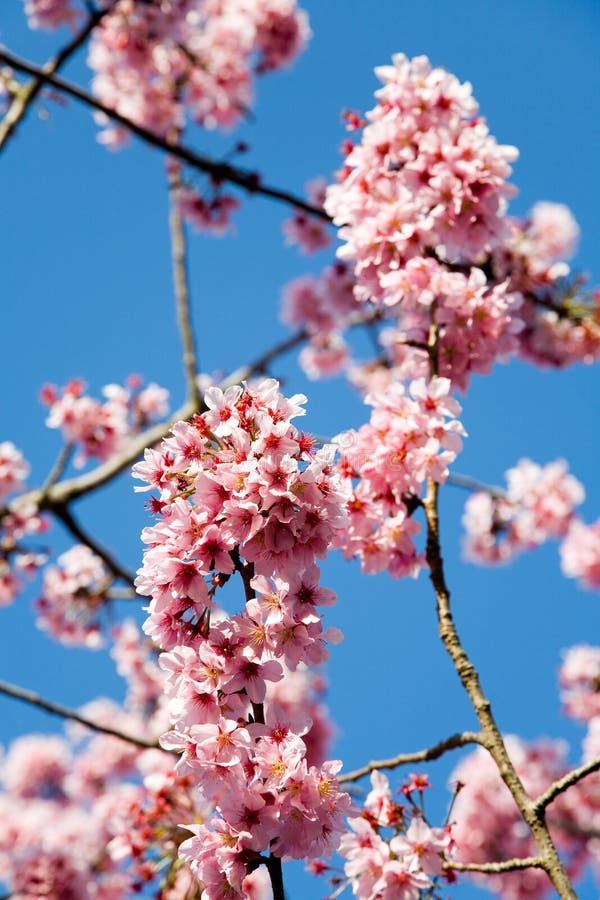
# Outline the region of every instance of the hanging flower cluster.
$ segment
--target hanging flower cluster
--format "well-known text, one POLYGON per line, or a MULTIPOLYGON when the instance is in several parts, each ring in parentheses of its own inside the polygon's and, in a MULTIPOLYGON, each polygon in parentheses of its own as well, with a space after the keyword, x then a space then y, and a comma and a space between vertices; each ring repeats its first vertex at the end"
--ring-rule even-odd
POLYGON ((522 550, 537 547, 551 538, 563 538, 573 523, 575 507, 584 501, 583 485, 568 471, 565 460, 559 460, 542 467, 528 459, 523 459, 506 473, 507 489, 505 494, 498 495, 483 491, 472 494, 466 502, 463 522, 466 531, 465 554, 469 559, 483 563, 507 562, 522 550))
MULTIPOLYGON (((47 529, 47 523, 39 516, 37 508, 30 503, 9 501, 0 511, 0 607, 11 603, 19 593, 22 587, 21 574, 33 576, 41 565, 46 561, 46 554, 37 549, 26 547, 23 542, 29 535, 44 533, 47 529)), ((0 444, 0 503, 4 502, 7 497, 23 489, 31 468, 16 446, 11 441, 5 441, 0 444)))
POLYGON ((134 474, 161 492, 152 503, 161 520, 142 534, 147 547, 137 581, 138 589, 152 598, 145 630, 164 651, 159 662, 167 673, 166 687, 174 729, 162 737, 162 746, 183 753, 177 767, 182 776, 190 776, 203 797, 215 807, 211 821, 189 826, 194 835, 181 846, 181 854, 204 887, 206 900, 223 896, 243 897, 243 879, 269 849, 277 858, 314 858, 335 848, 343 831, 343 816, 353 808, 349 796, 340 790, 335 776, 342 763, 308 764, 303 736, 310 730, 310 720, 268 700, 268 687, 284 678, 284 668, 296 670, 300 662, 319 663, 327 657, 324 641, 340 637, 334 628, 324 633, 317 607, 335 602, 334 592, 320 587, 316 559, 324 556, 346 521, 344 508, 347 494, 326 450, 314 450, 314 441, 291 425, 291 419, 303 412, 304 396, 282 397, 276 381, 266 379, 254 387, 209 388, 205 396, 207 411, 187 423, 177 422, 159 450, 147 450, 144 462, 134 466, 134 474), (241 613, 226 617, 213 608, 215 594, 237 570, 244 584, 247 605, 241 613))
MULTIPOLYGON (((94 31, 88 62, 95 73, 92 87, 100 100, 137 124, 163 137, 182 129, 187 116, 207 128, 227 128, 235 125, 252 105, 254 75, 281 68, 291 63, 311 36, 306 14, 297 9, 295 0, 164 0, 160 3, 148 3, 141 0, 119 0, 94 31)), ((118 143, 127 136, 124 130, 109 127, 102 138, 108 143, 118 143)))
POLYGON ((104 401, 97 400, 86 394, 86 383, 79 379, 73 379, 61 390, 50 384, 44 385, 40 393, 41 401, 50 408, 46 423, 49 428, 60 429, 66 443, 73 445, 78 451, 74 464, 81 466, 90 458, 105 460, 123 448, 128 438, 168 413, 168 390, 152 383, 143 388, 140 376, 130 376, 126 386, 114 384, 106 385, 102 390, 104 401))
POLYGON ((82 644, 88 647, 99 647, 102 643, 100 612, 104 606, 104 595, 112 580, 101 559, 85 545, 76 545, 59 557, 56 564, 47 566, 44 571, 42 596, 37 600, 35 605, 38 616, 38 625, 64 644, 82 644))
POLYGON ((339 853, 345 859, 344 872, 352 886, 353 893, 364 900, 418 900, 427 893, 435 897, 436 879, 443 875, 443 862, 453 849, 450 828, 432 828, 426 822, 421 805, 415 802, 413 790, 421 798, 424 786, 429 787, 426 776, 413 776, 402 790, 407 803, 401 804, 394 801, 387 776, 375 771, 371 776, 372 789, 366 797, 361 816, 349 820, 351 830, 342 839, 339 853))
POLYGON ((399 53, 391 64, 375 70, 384 86, 376 93, 377 105, 363 118, 353 113, 344 114, 349 131, 363 130, 360 143, 344 142, 345 163, 336 183, 328 188, 325 203, 343 242, 337 253, 354 270, 356 299, 376 314, 386 327, 372 332, 382 351, 370 362, 353 364, 342 335, 349 322, 338 320, 326 336, 331 360, 339 347, 335 367, 316 363, 306 353, 300 361, 312 378, 346 368, 352 381, 367 393, 385 384, 428 376, 427 338, 432 322, 438 330, 437 371, 465 391, 472 373, 489 374, 495 361, 517 354, 541 365, 564 366, 577 361, 591 362, 600 357, 600 305, 597 293, 587 297, 581 278, 571 278, 566 260, 574 253, 580 229, 564 204, 537 203, 525 220, 507 216, 507 201, 516 191, 507 181, 517 150, 497 144, 481 117, 469 83, 462 84, 442 68, 434 68, 424 56, 411 60, 399 53))
POLYGON ((394 577, 416 576, 425 563, 423 555, 418 553, 413 540, 420 527, 412 516, 419 501, 425 481, 430 478, 441 484, 447 478, 449 464, 453 462, 462 445, 461 436, 466 433, 457 418, 461 407, 450 395, 451 384, 447 378, 436 378, 427 384, 422 378, 412 382, 407 393, 400 384, 368 397, 366 401, 374 407, 370 421, 356 432, 345 432, 336 439, 343 453, 339 468, 350 486, 357 479, 348 506, 349 523, 339 542, 346 557, 359 557, 363 571, 371 574, 386 570, 394 577))

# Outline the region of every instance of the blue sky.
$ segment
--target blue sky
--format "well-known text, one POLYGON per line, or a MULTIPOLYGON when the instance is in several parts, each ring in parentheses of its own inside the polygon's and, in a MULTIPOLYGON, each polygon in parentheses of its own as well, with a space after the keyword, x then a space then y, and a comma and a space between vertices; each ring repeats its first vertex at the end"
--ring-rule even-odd
MULTIPOLYGON (((475 95, 498 141, 517 145, 521 153, 513 179, 520 191, 511 209, 523 215, 537 199, 568 203, 580 224, 583 238, 574 267, 599 281, 600 95, 600 5, 592 0, 509 0, 483 3, 472 0, 326 0, 305 2, 315 35, 294 69, 261 80, 254 118, 232 136, 195 132, 190 139, 199 150, 219 156, 243 138, 252 148, 245 161, 272 183, 300 192, 305 182, 340 165, 341 108, 369 109, 377 83, 372 70, 399 50, 410 56, 423 53, 473 84, 475 95)), ((184 392, 172 298, 163 159, 138 143, 113 154, 95 142, 96 128, 87 109, 46 102, 34 110, 0 158, 0 192, 4 221, 2 252, 4 315, 0 440, 14 440, 33 465, 32 485, 41 482, 60 446, 58 436, 44 427, 44 410, 36 399, 41 384, 82 376, 94 391, 135 371, 169 388, 176 407, 184 392)), ((358 567, 333 556, 324 568, 323 582, 337 590, 340 603, 327 616, 347 637, 331 654, 328 701, 339 730, 335 752, 351 768, 373 758, 423 747, 475 722, 436 636, 433 598, 427 581, 393 582, 388 577, 358 578, 358 567)), ((574 743, 574 763, 583 731, 561 717, 555 679, 562 649, 576 642, 597 642, 600 631, 599 599, 560 577, 556 547, 549 545, 498 571, 469 567, 460 559, 460 517, 465 495, 450 486, 442 492, 443 540, 459 630, 481 673, 503 730, 527 737, 564 736, 574 743)), ((600 515, 597 382, 595 370, 579 366, 557 374, 514 362, 474 381, 463 403, 468 439, 455 469, 494 483, 524 454, 542 463, 564 456, 588 493, 581 515, 590 522, 600 515)), ((201 367, 206 371, 234 369, 286 334, 277 312, 283 283, 329 262, 327 252, 309 260, 284 245, 280 226, 289 211, 259 197, 244 199, 233 236, 222 241, 194 235, 191 240, 192 293, 201 367)), ((0 675, 74 706, 102 693, 118 695, 123 690, 105 654, 62 650, 33 627, 30 607, 35 591, 1 612, 0 675)), ((145 512, 127 478, 76 507, 80 518, 133 569, 139 565, 145 512)), ((342 382, 307 383, 292 355, 274 367, 290 392, 302 390, 309 396, 307 428, 330 434, 365 421, 366 411, 342 382)), ((26 30, 21 2, 5 1, 0 16, 0 40, 12 50, 40 61, 66 37, 34 34, 26 30)), ((26 731, 60 727, 42 714, 1 698, 1 742, 26 731)), ((441 819, 448 796, 444 788, 455 757, 430 766, 431 808, 441 819)), ((289 883, 291 900, 322 896, 326 891, 295 871, 289 883)), ((83 53, 67 70, 69 77, 87 85, 89 74, 83 53)), ((466 886, 452 893, 466 900, 487 895, 466 886)), ((70 544, 57 527, 53 532, 59 552, 70 544)), ((589 884, 579 895, 590 899, 598 894, 589 884)))

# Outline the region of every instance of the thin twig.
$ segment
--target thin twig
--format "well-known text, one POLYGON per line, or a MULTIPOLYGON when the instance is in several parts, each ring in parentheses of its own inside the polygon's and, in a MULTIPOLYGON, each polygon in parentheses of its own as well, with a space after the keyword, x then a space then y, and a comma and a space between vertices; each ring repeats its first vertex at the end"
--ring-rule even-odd
POLYGON ((107 589, 104 596, 109 600, 135 600, 140 601, 141 597, 134 589, 117 586, 112 586, 107 589))
POLYGON ((444 861, 443 868, 446 870, 469 872, 478 872, 490 874, 495 874, 530 868, 546 868, 543 859, 539 856, 534 857, 514 858, 509 860, 486 863, 464 863, 449 861, 444 861))
POLYGON ((495 499, 502 499, 506 497, 506 491, 501 488, 480 481, 470 476, 454 472, 450 472, 447 478, 447 483, 457 487, 460 487, 473 492, 485 492, 495 499))
POLYGON ((56 56, 47 61, 45 65, 37 70, 28 72, 34 77, 28 84, 20 85, 8 110, 0 123, 0 151, 14 133, 17 126, 46 83, 73 55, 83 44, 94 29, 111 8, 107 7, 92 12, 84 27, 62 49, 56 56))
POLYGON ((105 549, 81 527, 67 506, 58 506, 52 510, 54 514, 64 525, 76 540, 90 548, 94 554, 102 560, 113 575, 123 580, 134 589, 134 576, 115 559, 110 552, 105 549))
POLYGON ((534 810, 538 813, 543 811, 557 797, 562 793, 588 775, 600 770, 600 758, 596 758, 571 771, 555 782, 541 795, 537 799, 534 804, 534 810))
POLYGON ((214 160, 166 138, 160 136, 141 126, 99 101, 76 85, 48 72, 32 63, 2 49, 0 53, 0 61, 19 71, 29 74, 40 81, 51 85, 63 93, 100 112, 113 121, 119 124, 145 142, 169 154, 196 169, 208 174, 217 182, 227 182, 235 184, 250 194, 257 194, 275 199, 326 221, 332 221, 322 207, 315 206, 288 191, 263 184, 256 172, 214 160))
POLYGON ((180 211, 180 196, 182 184, 180 163, 169 160, 168 175, 170 207, 169 220, 174 287, 178 325, 183 347, 183 361, 186 378, 188 401, 199 407, 201 399, 197 379, 197 363, 190 301, 185 232, 183 221, 180 211))
POLYGON ((340 776, 338 779, 339 783, 346 783, 358 780, 376 770, 389 769, 412 763, 430 761, 437 759, 447 752, 473 743, 482 744, 482 734, 472 732, 456 733, 446 739, 441 741, 429 748, 411 753, 400 754, 392 758, 373 761, 360 768, 340 776))
POLYGON ((163 749, 155 742, 147 741, 113 728, 101 724, 81 715, 74 710, 46 699, 34 692, 7 682, 0 680, 0 693, 25 702, 44 710, 50 714, 74 721, 95 731, 113 736, 129 743, 145 749, 163 749))
POLYGON ((68 464, 73 451, 73 445, 69 443, 64 446, 61 450, 41 489, 41 496, 44 497, 53 486, 59 480, 68 464))

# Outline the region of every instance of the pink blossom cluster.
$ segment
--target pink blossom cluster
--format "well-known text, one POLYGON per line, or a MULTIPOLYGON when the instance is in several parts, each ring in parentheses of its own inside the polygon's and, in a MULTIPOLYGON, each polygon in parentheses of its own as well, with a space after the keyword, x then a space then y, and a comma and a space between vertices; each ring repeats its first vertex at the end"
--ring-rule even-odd
MULTIPOLYGON (((46 555, 38 550, 26 547, 23 542, 27 536, 44 532, 47 528, 47 523, 39 516, 37 508, 29 502, 13 499, 0 509, 0 606, 10 604, 20 592, 22 584, 20 575, 33 576, 41 565, 46 561, 46 555)), ((29 465, 21 453, 11 441, 0 442, 0 503, 12 494, 23 489, 30 470, 29 465)))
POLYGON ((100 614, 106 605, 105 594, 112 580, 102 560, 86 545, 78 544, 58 557, 56 565, 49 565, 44 569, 42 593, 34 605, 38 614, 37 625, 65 644, 81 644, 90 648, 99 647, 103 643, 100 614))
POLYGON ((179 199, 179 207, 182 217, 187 221, 197 230, 206 233, 221 236, 231 229, 231 214, 241 205, 238 200, 232 196, 224 193, 220 188, 213 191, 212 197, 203 197, 192 185, 186 185, 181 188, 179 199))
POLYGON ((25 12, 30 28, 40 28, 48 30, 54 30, 65 24, 72 27, 76 24, 82 11, 73 7, 72 0, 25 0, 25 12))
POLYGON ((564 538, 573 525, 575 507, 584 500, 584 488, 568 471, 566 462, 561 460, 541 466, 528 459, 521 459, 517 465, 506 472, 507 488, 505 495, 481 491, 472 494, 467 501, 463 521, 466 533, 464 548, 466 556, 471 560, 482 563, 496 563, 509 561, 521 550, 534 548, 551 538, 564 538))
POLYGON ((350 522, 338 542, 346 558, 359 557, 363 572, 371 574, 386 570, 394 577, 416 576, 425 563, 423 554, 419 554, 413 541, 420 528, 412 515, 418 505, 425 481, 429 478, 443 484, 448 474, 448 465, 453 462, 462 445, 461 436, 466 433, 457 418, 461 407, 450 395, 451 384, 447 378, 434 378, 429 384, 423 379, 412 381, 408 392, 398 383, 379 393, 367 396, 367 402, 374 407, 369 422, 356 431, 345 432, 336 439, 343 455, 339 467, 351 490, 352 481, 357 480, 347 507, 350 522))
POLYGON ((510 235, 493 253, 489 262, 490 272, 497 281, 508 281, 510 290, 518 293, 523 300, 519 313, 523 326, 518 336, 520 356, 542 366, 563 367, 577 362, 592 363, 600 357, 600 305, 597 293, 588 298, 583 290, 585 281, 580 278, 571 279, 567 262, 576 250, 579 233, 578 225, 567 207, 562 204, 540 202, 535 205, 525 220, 509 219, 510 235))
POLYGON ((187 422, 177 422, 159 449, 146 449, 144 461, 134 466, 133 473, 149 486, 137 490, 159 489, 161 497, 152 504, 161 515, 158 525, 145 529, 142 538, 148 546, 137 581, 138 590, 152 598, 146 630, 164 649, 170 649, 188 636, 201 634, 204 611, 209 607, 216 587, 234 572, 236 547, 258 575, 286 580, 293 594, 297 579, 328 551, 336 534, 345 526, 345 490, 338 475, 332 471, 329 449, 314 450, 314 440, 292 426, 291 419, 304 413, 305 396, 299 394, 287 399, 280 394, 277 382, 267 378, 254 387, 209 388, 205 395, 206 412, 187 422))
POLYGON ((141 634, 133 619, 127 619, 112 629, 113 647, 111 653, 116 665, 117 673, 126 680, 128 687, 126 706, 146 719, 154 715, 164 700, 164 676, 158 665, 158 656, 156 648, 151 641, 141 634))
MULTIPOLYGON (((340 228, 340 237, 344 242, 337 255, 354 262, 357 298, 402 316, 397 339, 422 342, 433 320, 440 328, 441 372, 465 388, 469 370, 488 372, 494 359, 516 349, 515 336, 522 326, 517 313, 521 300, 508 292, 506 283, 490 284, 480 268, 508 231, 505 219, 506 200, 515 190, 505 182, 511 171, 509 164, 517 155, 515 148, 497 145, 477 111, 470 84, 462 84, 441 68, 432 68, 425 56, 409 60, 401 54, 394 57, 393 64, 375 70, 385 86, 377 92, 378 105, 369 113, 360 144, 350 147, 339 183, 329 187, 325 207, 340 228)), ((421 375, 413 369, 407 377, 421 375)))
POLYGON ((439 327, 437 362, 439 374, 447 377, 463 391, 467 388, 471 374, 489 374, 495 361, 504 360, 519 349, 519 334, 523 327, 519 312, 522 302, 520 294, 508 290, 508 282, 490 283, 482 268, 473 267, 462 272, 450 270, 433 259, 418 258, 409 261, 404 270, 393 272, 385 278, 390 292, 402 296, 402 315, 397 322, 382 332, 380 339, 387 352, 392 377, 406 380, 426 373, 428 364, 426 345, 432 317, 439 327))
POLYGON ((0 444, 0 501, 2 501, 9 495, 22 489, 29 474, 30 469, 29 465, 21 453, 13 443, 9 441, 5 441, 0 444))
MULTIPOLYGON (((506 216, 506 201, 515 191, 506 181, 516 149, 497 145, 479 114, 470 87, 421 56, 411 60, 398 54, 392 64, 375 70, 385 86, 376 93, 378 102, 365 121, 352 112, 346 115, 348 130, 364 128, 361 142, 345 142, 345 166, 336 185, 329 186, 324 207, 339 227, 343 244, 337 255, 354 266, 356 299, 374 307, 390 327, 376 335, 383 354, 350 373, 353 381, 366 392, 394 380, 407 381, 427 374, 426 342, 432 322, 437 328, 438 372, 465 391, 472 373, 488 374, 496 360, 517 354, 543 365, 563 366, 578 361, 591 362, 600 357, 600 299, 581 297, 582 280, 568 281, 569 269, 565 261, 575 250, 580 229, 564 204, 538 202, 524 221, 506 216)), ((339 323, 327 333, 327 344, 348 361, 341 330, 347 323, 339 323)), ((302 363, 312 377, 323 373, 310 354, 302 363)))
MULTIPOLYGON (((94 32, 88 61, 94 72, 93 89, 100 100, 137 124, 164 137, 181 131, 187 114, 194 121, 208 128, 231 127, 239 121, 252 104, 254 75, 287 66, 303 48, 310 34, 306 13, 297 9, 295 0, 164 0, 160 3, 148 3, 141 0, 119 0, 94 32)), ((103 138, 107 143, 117 143, 125 138, 124 130, 108 128, 103 138)))
POLYGON ((588 525, 575 518, 570 525, 560 548, 562 572, 569 577, 577 578, 586 589, 600 590, 600 520, 588 525))
MULTIPOLYGON (((23 900, 41 896, 73 900, 125 900, 137 894, 145 884, 155 878, 159 887, 165 863, 174 864, 177 859, 177 845, 184 838, 177 819, 190 811, 200 814, 188 785, 172 774, 172 760, 161 750, 144 750, 110 735, 96 734, 90 739, 90 732, 76 724, 67 738, 35 734, 15 740, 0 762, 0 878, 14 897, 23 900), (122 834, 126 833, 135 809, 146 809, 144 840, 128 855, 123 852, 122 834), (173 781, 178 791, 174 801, 173 781)), ((99 700, 80 711, 97 722, 152 741, 166 725, 161 673, 154 661, 156 685, 160 683, 153 712, 99 700)), ((141 647, 135 648, 134 626, 127 622, 128 650, 122 645, 119 656, 140 657, 141 647)))
POLYGON ((159 662, 167 674, 166 688, 173 729, 161 738, 162 747, 182 752, 177 771, 192 778, 201 796, 216 809, 210 821, 188 826, 194 835, 182 844, 180 852, 204 887, 205 899, 244 897, 244 880, 269 848, 279 858, 313 858, 334 850, 344 829, 343 817, 353 806, 337 784, 338 761, 309 765, 304 737, 312 725, 309 717, 267 693, 284 677, 284 670, 296 671, 300 663, 318 664, 327 657, 325 642, 340 639, 336 628, 324 632, 317 606, 335 602, 334 592, 320 586, 316 559, 324 556, 346 521, 344 509, 347 494, 326 450, 314 450, 314 441, 291 425, 291 419, 303 413, 303 395, 285 399, 274 380, 266 379, 253 387, 209 388, 205 395, 206 411, 188 423, 178 422, 158 450, 146 450, 145 461, 134 466, 134 475, 161 492, 152 505, 160 515, 159 522, 142 533, 147 546, 137 581, 138 589, 152 598, 145 630, 164 651, 159 662), (247 601, 241 614, 227 616, 214 609, 214 594, 237 572, 242 577, 247 601))
POLYGON ((511 172, 509 163, 517 157, 516 148, 498 145, 481 118, 469 84, 463 84, 441 68, 432 68, 426 57, 408 58, 401 53, 393 57, 393 64, 375 69, 384 86, 376 94, 378 105, 366 115, 369 123, 364 129, 361 142, 348 153, 340 183, 329 188, 325 207, 341 230, 339 235, 345 243, 339 254, 355 261, 358 297, 384 305, 394 305, 404 298, 400 283, 390 291, 388 276, 399 276, 411 259, 428 258, 432 253, 445 262, 472 263, 482 260, 504 235, 506 200, 515 190, 505 182, 511 172))
POLYGON ((597 717, 600 721, 600 648, 586 644, 570 647, 564 654, 564 658, 559 673, 562 699, 565 713, 573 718, 588 722, 597 717))
POLYGON ((85 393, 86 383, 79 379, 73 379, 61 390, 49 384, 42 388, 40 400, 50 408, 46 423, 49 428, 60 429, 65 441, 79 449, 74 463, 81 467, 90 457, 105 460, 122 449, 131 435, 136 433, 152 422, 165 416, 168 411, 168 391, 152 382, 143 389, 140 377, 131 375, 126 386, 114 384, 106 385, 102 390, 104 401, 96 400, 85 393))
MULTIPOLYGON (((315 216, 304 210, 298 209, 292 218, 283 222, 283 229, 287 244, 297 244, 303 253, 310 254, 323 249, 331 244, 332 239, 327 229, 329 224, 324 220, 315 216)), ((307 183, 306 188, 309 202, 319 208, 324 206, 327 185, 324 178, 319 178, 307 183)))
MULTIPOLYGON (((452 840, 449 828, 433 828, 428 825, 420 807, 413 799, 412 789, 416 783, 415 776, 403 790, 409 806, 394 801, 387 776, 375 771, 371 776, 372 789, 366 797, 361 815, 349 820, 350 829, 342 838, 339 853, 345 859, 344 872, 356 896, 365 900, 417 900, 436 887, 435 879, 443 875, 443 862, 452 851, 452 840)), ((423 776, 417 776, 420 796, 423 783, 429 786, 423 776)), ((324 863, 315 870, 317 875, 329 869, 324 863)))
POLYGON ((341 333, 358 309, 358 305, 353 293, 354 279, 349 269, 344 263, 339 262, 324 269, 319 277, 307 276, 295 280, 287 284, 283 293, 282 318, 289 325, 306 329, 309 344, 301 351, 300 363, 310 377, 315 378, 337 374, 344 369, 349 362, 348 346, 341 333))

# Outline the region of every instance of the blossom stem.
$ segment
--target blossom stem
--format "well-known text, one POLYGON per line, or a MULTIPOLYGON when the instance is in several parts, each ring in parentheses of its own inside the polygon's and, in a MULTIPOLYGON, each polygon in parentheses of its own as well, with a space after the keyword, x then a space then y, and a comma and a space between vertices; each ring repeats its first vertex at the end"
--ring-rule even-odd
POLYGON ((75 518, 68 507, 64 505, 52 509, 52 511, 76 540, 85 545, 97 556, 103 561, 112 574, 116 577, 121 579, 134 589, 134 576, 118 562, 115 558, 84 530, 75 518))
POLYGON ((144 749, 161 749, 157 743, 145 740, 101 724, 81 715, 74 710, 46 699, 34 692, 16 685, 0 680, 0 693, 13 698, 17 699, 44 710, 50 714, 74 721, 94 731, 110 735, 144 749))
POLYGON ((360 768, 342 775, 338 779, 339 783, 347 783, 356 781, 374 771, 394 768, 411 763, 430 761, 437 759, 450 750, 456 749, 472 743, 482 744, 482 735, 474 732, 464 732, 455 734, 446 739, 441 741, 429 748, 411 753, 400 754, 392 758, 372 761, 360 768))
POLYGON ((180 209, 180 197, 182 182, 180 164, 174 160, 168 160, 168 176, 170 207, 169 219, 174 289, 176 301, 177 317, 183 348, 183 363, 186 376, 188 400, 199 408, 201 400, 197 380, 197 363, 190 300, 185 231, 180 209))

